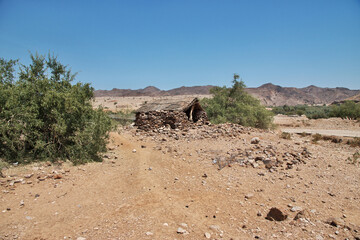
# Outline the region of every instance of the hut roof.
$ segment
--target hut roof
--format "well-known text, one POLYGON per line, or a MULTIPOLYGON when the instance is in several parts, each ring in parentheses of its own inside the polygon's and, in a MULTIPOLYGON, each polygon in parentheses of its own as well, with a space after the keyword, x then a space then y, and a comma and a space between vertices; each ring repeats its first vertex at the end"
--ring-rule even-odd
POLYGON ((141 112, 160 111, 162 110, 167 111, 184 111, 194 104, 198 103, 200 101, 196 98, 191 101, 187 101, 175 99, 171 99, 167 98, 169 99, 162 99, 154 100, 154 101, 143 104, 137 111, 137 112, 141 112))

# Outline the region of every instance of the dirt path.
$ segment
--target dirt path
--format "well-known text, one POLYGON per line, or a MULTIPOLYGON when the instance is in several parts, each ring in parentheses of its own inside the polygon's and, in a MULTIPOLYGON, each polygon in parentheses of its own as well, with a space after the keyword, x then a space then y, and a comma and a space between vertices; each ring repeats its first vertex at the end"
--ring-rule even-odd
POLYGON ((62 166, 41 164, 37 167, 31 166, 9 169, 5 173, 8 177, 1 179, 0 224, 0 239, 85 239, 206 239, 205 232, 213 239, 306 239, 353 238, 354 230, 360 226, 360 191, 358 187, 360 182, 360 168, 345 162, 356 150, 343 145, 319 141, 319 144, 310 144, 310 138, 294 136, 292 140, 281 139, 277 134, 270 132, 245 132, 236 137, 232 135, 215 138, 192 137, 196 134, 176 140, 163 135, 150 134, 146 136, 133 130, 125 130, 120 133, 112 133, 108 151, 102 163, 93 163, 80 166, 62 166), (227 152, 233 149, 257 151, 270 145, 275 145, 278 152, 299 152, 305 147, 312 153, 312 157, 305 163, 289 169, 279 168, 272 173, 263 166, 231 164, 219 171, 217 165, 213 163, 214 157, 227 156, 227 152), (282 222, 274 222, 264 219, 271 207, 282 208, 289 216, 287 220, 282 222), (291 211, 294 206, 303 209, 311 214, 305 219, 296 221, 292 220, 299 210, 291 211), (346 226, 333 227, 324 222, 330 217, 340 218, 346 226), (250 139, 256 136, 262 141, 257 145, 250 144, 250 139), (35 173, 29 178, 24 178, 28 173, 35 173), (54 179, 56 174, 62 175, 60 179, 54 179))
POLYGON ((316 129, 298 128, 282 128, 280 129, 284 132, 293 133, 303 133, 318 134, 332 136, 352 137, 360 137, 360 131, 350 130, 345 130, 325 129, 316 129))

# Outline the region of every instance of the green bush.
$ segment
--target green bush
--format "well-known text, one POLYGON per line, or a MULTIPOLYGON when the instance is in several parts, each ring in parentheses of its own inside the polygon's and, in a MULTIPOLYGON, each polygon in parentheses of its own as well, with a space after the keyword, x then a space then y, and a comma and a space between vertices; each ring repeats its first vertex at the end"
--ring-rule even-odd
POLYGON ((360 104, 352 101, 346 101, 342 104, 333 106, 332 108, 331 115, 335 117, 347 118, 356 119, 360 119, 360 104))
POLYGON ((93 96, 93 89, 89 84, 71 83, 75 77, 67 67, 58 62, 56 58, 50 55, 46 57, 37 55, 31 55, 32 62, 29 66, 21 65, 18 75, 18 80, 14 78, 14 68, 18 62, 12 60, 8 61, 0 58, 0 157, 11 163, 16 161, 23 162, 29 162, 39 159, 55 160, 59 159, 68 159, 76 164, 91 161, 101 161, 99 153, 106 150, 107 134, 111 127, 111 122, 109 118, 101 109, 93 110, 90 100, 93 96))
POLYGON ((328 118, 333 117, 347 118, 356 119, 360 119, 360 104, 352 101, 346 101, 343 103, 338 105, 326 106, 327 105, 321 106, 309 106, 305 105, 289 106, 285 105, 271 108, 274 114, 293 115, 300 115, 304 114, 310 119, 328 118))
POLYGON ((214 98, 206 99, 208 98, 203 99, 201 103, 207 113, 209 120, 214 124, 229 122, 237 124, 265 129, 270 127, 272 123, 272 118, 273 114, 260 104, 260 101, 245 92, 245 85, 243 81, 238 81, 239 75, 234 74, 233 86, 231 88, 221 87, 213 87, 210 91, 214 98))

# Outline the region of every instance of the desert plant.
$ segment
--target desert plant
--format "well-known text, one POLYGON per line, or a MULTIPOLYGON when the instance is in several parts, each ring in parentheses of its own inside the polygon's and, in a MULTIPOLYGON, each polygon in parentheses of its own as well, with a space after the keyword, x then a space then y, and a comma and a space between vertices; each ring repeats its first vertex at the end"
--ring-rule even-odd
POLYGON ((347 141, 347 144, 351 146, 352 147, 360 147, 360 138, 356 137, 352 139, 347 141))
POLYGON ((201 101, 202 105, 207 113, 209 120, 213 123, 222 123, 229 122, 239 124, 244 126, 248 126, 260 128, 269 128, 272 123, 272 118, 273 114, 260 104, 260 101, 245 92, 245 85, 242 80, 238 81, 239 77, 237 74, 234 74, 233 85, 231 88, 223 87, 215 87, 210 90, 210 92, 214 97, 210 99, 206 98, 201 101))
POLYGON ((39 159, 57 160, 57 158, 68 159, 76 164, 91 161, 97 161, 101 160, 99 153, 106 150, 106 144, 107 134, 111 127, 110 119, 101 109, 93 110, 90 100, 93 96, 93 88, 88 84, 78 83, 74 84, 70 83, 75 79, 75 75, 63 65, 53 56, 44 57, 36 54, 31 56, 32 63, 28 66, 21 65, 17 80, 14 79, 14 68, 16 61, 0 59, 0 157, 9 162, 29 162, 39 159))
POLYGON ((338 105, 336 105, 332 107, 331 116, 336 117, 347 118, 356 119, 360 119, 360 104, 352 101, 346 101, 342 104, 338 105))
POLYGON ((358 151, 356 151, 353 155, 353 156, 348 158, 347 160, 350 164, 359 165, 360 165, 360 152, 358 151))
POLYGON ((313 135, 312 136, 312 141, 313 143, 317 143, 318 141, 322 139, 322 135, 317 133, 313 135))
POLYGON ((108 112, 109 117, 112 119, 112 122, 114 126, 117 126, 119 124, 123 126, 128 125, 129 125, 134 122, 135 118, 135 111, 131 110, 121 110, 123 111, 113 112, 108 112))
POLYGON ((291 134, 287 132, 282 132, 280 136, 281 138, 289 140, 291 139, 291 134))

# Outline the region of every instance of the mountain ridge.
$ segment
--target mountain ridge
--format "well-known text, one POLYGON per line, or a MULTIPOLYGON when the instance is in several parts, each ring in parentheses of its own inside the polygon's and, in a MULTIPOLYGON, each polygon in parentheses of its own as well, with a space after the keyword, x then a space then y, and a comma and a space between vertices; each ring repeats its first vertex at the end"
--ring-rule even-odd
MULTIPOLYGON (((312 85, 302 88, 290 87, 284 87, 270 83, 266 83, 256 88, 246 88, 246 91, 253 96, 260 99, 261 103, 267 106, 295 105, 304 104, 329 104, 335 101, 342 101, 356 95, 360 94, 360 90, 352 90, 344 87, 328 88, 327 87, 323 88, 312 85)), ((138 89, 134 90, 130 89, 122 89, 114 88, 111 90, 96 90, 94 93, 95 97, 132 97, 145 96, 158 97, 165 96, 188 95, 206 95, 210 94, 210 89, 215 86, 209 85, 203 86, 194 86, 190 87, 184 86, 168 90, 162 90, 154 86, 149 86, 142 89, 138 89)))

